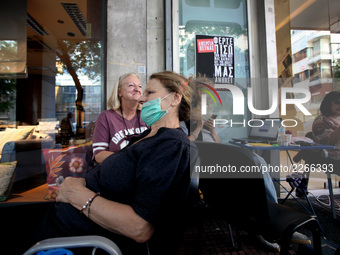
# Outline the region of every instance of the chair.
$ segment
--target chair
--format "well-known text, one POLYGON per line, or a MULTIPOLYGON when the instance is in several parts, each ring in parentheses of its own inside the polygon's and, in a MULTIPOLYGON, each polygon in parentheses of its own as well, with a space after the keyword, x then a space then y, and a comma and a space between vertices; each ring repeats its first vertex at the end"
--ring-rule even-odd
POLYGON ((75 248, 90 247, 94 247, 92 253, 93 255, 97 247, 105 251, 111 255, 122 255, 122 254, 119 248, 115 243, 108 239, 104 237, 98 236, 77 236, 75 237, 66 237, 54 238, 43 240, 39 242, 27 250, 23 255, 30 255, 35 254, 40 251, 44 251, 52 249, 66 248, 75 248))
MULTIPOLYGON (((312 165, 317 165, 324 164, 328 165, 328 154, 327 150, 323 150, 321 153, 320 150, 302 150, 297 153, 293 159, 294 162, 297 163, 304 159, 305 163, 305 164, 312 165)), ((329 192, 331 205, 332 215, 334 219, 337 219, 337 217, 335 205, 333 188, 331 178, 331 174, 328 170, 326 173, 329 192)), ((306 171, 305 173, 307 181, 307 184, 306 189, 307 191, 309 176, 310 178, 310 171, 306 171)), ((313 136, 312 132, 308 132, 305 136, 313 140, 313 136)))
MULTIPOLYGON (((190 173, 188 170, 188 178, 190 175, 190 180, 184 180, 187 184, 187 189, 183 192, 180 203, 180 204, 184 205, 183 211, 178 212, 179 219, 177 224, 161 231, 162 235, 155 239, 152 239, 145 243, 146 245, 146 252, 148 255, 157 254, 175 254, 180 248, 186 226, 188 225, 190 220, 204 204, 200 198, 199 189, 199 173, 194 171, 195 167, 199 164, 199 160, 196 149, 190 149, 190 173)), ((100 248, 106 251, 110 254, 118 255, 122 254, 118 246, 113 242, 107 238, 100 236, 75 236, 77 237, 55 238, 47 239, 37 243, 24 253, 24 255, 30 255, 42 250, 46 250, 58 248, 72 248, 89 247, 100 248)), ((191 148, 196 148, 195 144, 192 144, 191 148)), ((138 254, 145 254, 141 251, 138 251, 138 254)))
POLYGON ((227 220, 231 225, 239 227, 253 233, 262 235, 266 240, 279 243, 281 247, 280 254, 288 254, 290 242, 293 233, 300 228, 307 228, 313 233, 313 244, 315 254, 321 254, 321 244, 320 229, 315 215, 275 203, 267 201, 262 171, 256 171, 256 169, 261 169, 261 164, 257 155, 252 151, 235 146, 215 143, 203 142, 195 142, 199 152, 200 162, 200 167, 194 170, 200 170, 200 188, 203 193, 205 201, 212 215, 227 220), (229 170, 215 175, 207 173, 202 174, 202 170, 206 170, 210 167, 211 170, 212 167, 229 170), (250 172, 243 172, 246 168, 250 172))

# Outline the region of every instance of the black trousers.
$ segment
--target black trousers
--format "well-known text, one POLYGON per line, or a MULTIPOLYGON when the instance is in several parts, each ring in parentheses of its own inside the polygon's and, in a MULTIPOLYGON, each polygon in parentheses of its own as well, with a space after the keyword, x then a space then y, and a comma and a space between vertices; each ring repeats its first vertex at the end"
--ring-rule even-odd
POLYGON ((8 254, 21 255, 32 246, 36 243, 36 228, 39 223, 49 207, 51 203, 48 202, 44 203, 30 203, 11 205, 0 205, 0 213, 2 236, 1 240, 1 244, 2 250, 7 250, 8 254))

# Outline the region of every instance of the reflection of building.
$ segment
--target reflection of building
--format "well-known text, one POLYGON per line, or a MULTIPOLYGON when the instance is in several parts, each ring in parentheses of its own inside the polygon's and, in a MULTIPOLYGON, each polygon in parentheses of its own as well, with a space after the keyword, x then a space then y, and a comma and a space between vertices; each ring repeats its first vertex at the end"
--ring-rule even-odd
MULTIPOLYGON (((56 113, 57 120, 62 120, 66 116, 68 112, 76 113, 76 107, 75 103, 77 95, 77 91, 72 78, 70 75, 61 75, 57 76, 55 89, 56 113)), ((94 81, 89 80, 87 76, 79 76, 83 89, 83 97, 85 113, 85 124, 96 120, 101 111, 101 89, 100 85, 96 85, 94 81)))
MULTIPOLYGON (((75 112, 76 110, 75 102, 76 98, 76 90, 74 86, 71 85, 67 86, 56 86, 56 116, 59 121, 66 116, 68 112, 75 112)), ((86 102, 84 106, 85 110, 85 122, 95 121, 101 111, 100 96, 101 90, 101 86, 83 86, 84 92, 84 98, 85 102, 86 102)))
POLYGON ((335 51, 340 42, 340 37, 338 36, 331 35, 329 31, 302 31, 292 30, 291 38, 292 42, 293 66, 293 80, 292 82, 294 87, 306 88, 311 92, 312 98, 308 107, 309 111, 314 115, 316 114, 319 108, 319 104, 327 93, 333 90, 332 68, 332 64, 335 51))

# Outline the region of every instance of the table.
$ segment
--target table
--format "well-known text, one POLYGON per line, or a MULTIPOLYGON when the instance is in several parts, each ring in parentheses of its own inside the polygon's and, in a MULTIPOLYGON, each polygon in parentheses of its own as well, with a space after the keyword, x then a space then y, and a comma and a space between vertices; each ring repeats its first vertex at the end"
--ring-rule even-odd
POLYGON ((311 149, 315 150, 319 149, 323 150, 324 149, 335 149, 335 147, 331 145, 314 144, 307 146, 299 146, 294 144, 286 146, 275 146, 268 144, 260 143, 256 146, 252 144, 256 144, 257 143, 243 144, 239 142, 231 141, 229 141, 229 143, 242 147, 253 150, 296 150, 311 149))
POLYGON ((262 143, 258 143, 258 146, 253 144, 257 144, 257 143, 243 144, 240 142, 233 141, 229 141, 229 143, 245 148, 252 150, 284 150, 286 151, 288 156, 291 163, 292 164, 294 164, 292 159, 289 153, 289 150, 320 150, 335 149, 335 147, 331 145, 314 144, 307 146, 301 146, 293 144, 292 145, 284 146, 276 146, 268 144, 262 143))
MULTIPOLYGON (((335 147, 331 145, 313 144, 306 146, 299 146, 294 144, 287 146, 275 146, 268 144, 261 143, 243 144, 240 142, 233 141, 229 141, 230 144, 236 145, 246 149, 255 150, 269 151, 270 150, 285 150, 292 165, 294 167, 294 163, 289 153, 289 150, 324 150, 335 149, 335 147)), ((329 191, 331 199, 331 203, 333 218, 335 219, 337 218, 336 213, 334 201, 334 197, 331 180, 330 175, 330 174, 327 170, 327 177, 329 189, 329 191)), ((284 201, 289 197, 287 196, 292 195, 295 200, 295 197, 291 194, 294 190, 296 188, 291 188, 293 189, 289 192, 286 190, 288 194, 284 200, 284 201)), ((307 196, 307 192, 304 195, 308 202, 308 203, 312 210, 314 212, 313 208, 307 196)), ((280 182, 278 180, 274 179, 275 182, 276 180, 279 184, 280 182)), ((280 185, 283 187, 281 184, 280 185)))
POLYGON ((45 198, 48 194, 48 186, 46 182, 45 184, 43 184, 28 190, 17 192, 16 191, 12 192, 8 200, 0 203, 0 207, 13 206, 23 204, 41 203, 52 202, 45 198))

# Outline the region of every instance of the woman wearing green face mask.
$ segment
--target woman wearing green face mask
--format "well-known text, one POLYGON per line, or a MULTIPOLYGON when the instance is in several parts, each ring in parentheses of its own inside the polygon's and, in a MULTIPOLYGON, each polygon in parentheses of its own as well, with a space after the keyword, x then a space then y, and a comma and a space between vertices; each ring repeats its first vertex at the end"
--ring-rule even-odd
POLYGON ((142 105, 141 118, 151 127, 140 136, 133 138, 125 148, 111 155, 88 173, 85 178, 77 178, 67 177, 61 185, 56 201, 37 231, 38 240, 59 236, 88 235, 100 235, 105 236, 117 243, 123 254, 147 254, 145 242, 148 241, 148 246, 152 254, 177 254, 178 248, 174 246, 174 238, 182 236, 181 220, 184 208, 183 194, 186 194, 190 180, 190 154, 197 155, 195 147, 190 150, 190 142, 185 133, 179 127, 179 122, 188 120, 190 112, 190 90, 185 80, 178 74, 171 72, 160 72, 150 76, 150 80, 146 87, 143 95, 138 100, 142 105))
POLYGON ((151 131, 148 135, 148 137, 156 134, 160 127, 179 128, 179 120, 187 120, 189 117, 189 112, 186 111, 189 109, 188 101, 189 102, 189 89, 187 84, 184 79, 180 76, 171 72, 164 72, 151 75, 149 83, 148 83, 142 96, 137 100, 142 104, 141 117, 147 126, 151 127, 151 131), (172 80, 172 76, 176 77, 179 81, 172 80))

